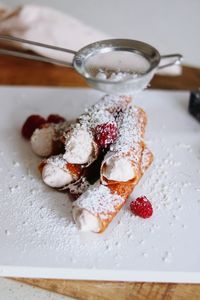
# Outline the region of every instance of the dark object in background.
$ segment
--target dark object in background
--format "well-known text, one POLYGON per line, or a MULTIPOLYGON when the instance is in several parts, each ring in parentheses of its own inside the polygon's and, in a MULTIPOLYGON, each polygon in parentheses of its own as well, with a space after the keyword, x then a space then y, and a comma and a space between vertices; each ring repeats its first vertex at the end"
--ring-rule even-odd
POLYGON ((198 91, 192 91, 190 94, 189 106, 188 108, 191 115, 193 115, 200 123, 200 89, 196 90, 198 91))

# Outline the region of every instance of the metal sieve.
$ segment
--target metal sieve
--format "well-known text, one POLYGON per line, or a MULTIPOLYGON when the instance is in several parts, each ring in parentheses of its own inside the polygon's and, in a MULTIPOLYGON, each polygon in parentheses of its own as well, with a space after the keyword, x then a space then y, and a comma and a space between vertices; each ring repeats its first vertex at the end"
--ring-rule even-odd
POLYGON ((157 70, 176 64, 180 64, 183 55, 177 54, 173 54, 161 56, 159 52, 155 48, 148 44, 140 41, 127 39, 112 39, 99 41, 86 46, 77 51, 67 49, 18 38, 4 35, 0 35, 0 40, 18 43, 23 43, 68 53, 73 55, 73 59, 69 62, 52 58, 48 58, 43 56, 26 53, 18 51, 0 48, 0 54, 20 57, 33 60, 53 63, 73 68, 87 81, 89 85, 98 90, 111 94, 131 94, 142 90, 147 87, 157 70))

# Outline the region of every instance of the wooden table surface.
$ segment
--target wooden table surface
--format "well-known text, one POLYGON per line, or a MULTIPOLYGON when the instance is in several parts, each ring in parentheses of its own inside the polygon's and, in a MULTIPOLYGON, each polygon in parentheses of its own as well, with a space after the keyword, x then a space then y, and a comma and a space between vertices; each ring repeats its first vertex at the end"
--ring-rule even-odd
MULTIPOLYGON (((72 296, 78 299, 91 300, 139 300, 159 300, 163 299, 167 300, 176 299, 193 300, 200 299, 200 285, 184 284, 137 283, 123 282, 109 282, 87 281, 58 280, 46 279, 35 279, 13 278, 13 279, 65 295, 72 296)), ((72 70, 57 66, 36 62, 27 61, 20 59, 0 56, 0 85, 7 85, 46 86, 87 87, 83 79, 72 70)), ((182 76, 178 77, 156 76, 151 83, 151 88, 185 90, 193 90, 200 87, 200 69, 184 66, 182 76)))

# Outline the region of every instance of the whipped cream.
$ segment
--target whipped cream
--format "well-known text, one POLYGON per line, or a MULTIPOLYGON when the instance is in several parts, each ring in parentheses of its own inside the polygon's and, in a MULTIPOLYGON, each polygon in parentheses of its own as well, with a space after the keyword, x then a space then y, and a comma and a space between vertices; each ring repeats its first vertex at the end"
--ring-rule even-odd
POLYGON ((50 163, 45 164, 42 171, 42 178, 45 184, 51 187, 56 188, 60 188, 72 182, 73 178, 71 174, 66 170, 64 170, 50 163))
POLYGON ((85 209, 79 208, 75 206, 72 211, 73 217, 76 224, 79 230, 86 232, 89 231, 95 232, 99 232, 100 230, 100 223, 97 217, 92 214, 85 209))
POLYGON ((53 127, 49 126, 50 127, 45 127, 40 129, 36 129, 31 137, 31 141, 30 139, 32 149, 35 154, 43 157, 48 156, 52 154, 52 150, 53 146, 52 144, 53 142, 53 138, 55 134, 53 127))
POLYGON ((66 152, 64 153, 63 158, 67 160, 67 162, 77 164, 83 164, 87 163, 90 159, 92 155, 93 151, 93 137, 91 133, 85 128, 74 128, 66 135, 65 148, 66 152))
POLYGON ((135 176, 135 172, 134 168, 130 159, 126 157, 112 156, 106 160, 104 164, 103 173, 102 175, 108 179, 108 180, 112 180, 125 182, 134 178, 135 176))

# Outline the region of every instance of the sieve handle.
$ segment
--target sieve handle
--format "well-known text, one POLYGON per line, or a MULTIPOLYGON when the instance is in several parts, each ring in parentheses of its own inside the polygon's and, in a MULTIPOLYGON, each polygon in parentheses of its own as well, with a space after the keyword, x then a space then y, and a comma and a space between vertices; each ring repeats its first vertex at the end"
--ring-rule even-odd
MULTIPOLYGON (((45 62, 57 64, 62 65, 69 67, 73 67, 72 62, 68 62, 57 59, 44 57, 44 56, 26 53, 18 51, 0 48, 0 55, 7 55, 12 56, 19 57, 32 60, 45 62)), ((76 51, 55 46, 51 45, 49 45, 33 41, 23 39, 11 36, 5 35, 0 35, 0 41, 16 42, 19 43, 28 44, 40 47, 54 50, 72 54, 72 55, 76 55, 76 51)))
POLYGON ((175 65, 181 64, 181 62, 183 58, 184 57, 180 54, 168 54, 170 55, 165 55, 161 56, 161 59, 159 64, 158 69, 163 69, 163 68, 175 65))

